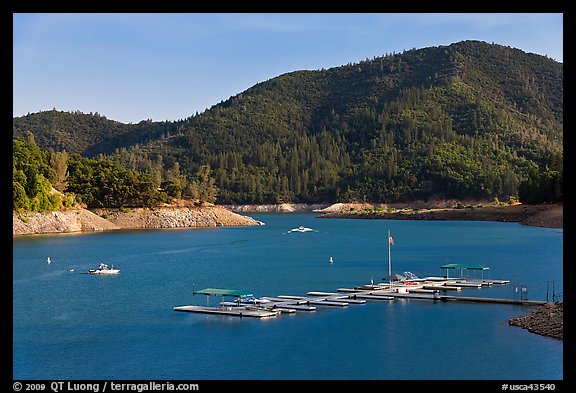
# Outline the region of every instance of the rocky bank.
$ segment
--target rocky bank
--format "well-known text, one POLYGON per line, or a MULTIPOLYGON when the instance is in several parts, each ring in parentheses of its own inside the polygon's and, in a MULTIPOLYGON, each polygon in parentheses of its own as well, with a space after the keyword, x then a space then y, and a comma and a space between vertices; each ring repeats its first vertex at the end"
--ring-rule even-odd
POLYGON ((521 204, 496 206, 488 205, 476 205, 469 204, 459 207, 433 207, 427 206, 417 207, 413 205, 409 207, 397 205, 366 207, 360 206, 344 210, 338 210, 324 209, 321 218, 348 218, 371 219, 418 220, 461 220, 484 221, 518 222, 524 225, 554 228, 563 228, 563 205, 552 204, 548 205, 527 205, 521 204))
POLYGON ((241 213, 246 212, 269 213, 290 213, 295 212, 316 211, 327 206, 326 204, 313 204, 291 203, 281 203, 279 204, 249 205, 221 205, 221 206, 234 212, 241 213))
POLYGON ((521 327, 529 331, 540 335, 552 337, 558 339, 563 340, 563 301, 547 303, 535 309, 529 314, 524 316, 512 318, 509 321, 509 325, 521 327))
POLYGON ((124 229, 165 228, 213 227, 224 226, 239 226, 262 225, 258 220, 235 213, 221 207, 210 205, 200 207, 190 204, 176 203, 176 204, 150 208, 118 209, 96 209, 92 211, 84 209, 75 209, 45 213, 13 213, 13 236, 54 233, 67 233, 101 231, 124 229))
POLYGON ((420 220, 462 220, 514 222, 518 222, 524 225, 552 228, 563 228, 563 205, 559 204, 531 205, 520 204, 506 205, 496 205, 483 201, 433 200, 428 202, 420 201, 415 201, 408 203, 375 204, 364 202, 324 204, 298 204, 290 203, 259 205, 221 205, 225 208, 238 213, 251 212, 265 213, 274 212, 314 212, 321 213, 320 218, 348 218, 371 219, 420 220))
POLYGON ((121 228, 140 229, 149 229, 204 227, 237 226, 241 226, 260 225, 261 223, 253 218, 238 214, 221 207, 213 206, 193 207, 169 206, 154 208, 138 208, 127 210, 129 211, 114 209, 100 209, 94 210, 95 213, 106 218, 107 221, 121 228))
POLYGON ((55 233, 65 233, 112 230, 120 229, 118 226, 95 214, 85 209, 72 209, 65 211, 54 211, 46 213, 31 212, 21 213, 13 213, 13 235, 25 235, 55 233))

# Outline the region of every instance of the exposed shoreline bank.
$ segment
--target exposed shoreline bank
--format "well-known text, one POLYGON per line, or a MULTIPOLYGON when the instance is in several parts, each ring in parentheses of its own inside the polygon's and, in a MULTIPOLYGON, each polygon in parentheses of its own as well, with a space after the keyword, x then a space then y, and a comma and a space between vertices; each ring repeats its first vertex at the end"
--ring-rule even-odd
POLYGON ((75 209, 45 213, 13 213, 13 236, 39 234, 105 231, 123 229, 216 227, 221 226, 241 226, 260 225, 262 223, 242 213, 276 213, 319 212, 318 218, 388 219, 401 220, 470 220, 512 222, 518 222, 524 225, 554 228, 563 228, 563 205, 525 205, 521 204, 497 206, 491 205, 467 205, 463 207, 459 202, 447 201, 425 203, 399 204, 341 203, 331 204, 294 204, 288 203, 272 205, 207 205, 199 207, 187 201, 178 201, 173 204, 150 208, 114 209, 75 209))
POLYGON ((92 211, 85 209, 72 209, 65 211, 56 211, 45 213, 30 212, 24 213, 13 213, 13 237, 25 235, 71 233, 106 231, 125 229, 157 229, 180 228, 197 228, 227 226, 246 226, 261 225, 261 223, 253 218, 235 213, 218 206, 210 205, 200 207, 182 203, 170 205, 148 208, 116 209, 96 209, 92 211))
POLYGON ((319 218, 385 219, 404 220, 457 220, 518 222, 524 225, 554 228, 563 228, 563 205, 554 204, 534 205, 515 204, 511 205, 501 205, 485 204, 474 202, 463 204, 458 201, 449 201, 421 202, 388 204, 352 203, 318 204, 291 204, 287 203, 274 205, 222 205, 227 209, 239 213, 305 212, 315 212, 320 213, 319 218))
POLYGON ((326 207, 330 204, 315 204, 293 203, 280 203, 278 204, 269 204, 255 205, 245 204, 223 205, 218 205, 236 213, 282 213, 305 212, 310 212, 317 211, 326 207))
POLYGON ((450 208, 428 209, 411 209, 389 210, 367 209, 344 212, 325 213, 320 218, 341 218, 374 219, 415 220, 459 220, 482 221, 517 222, 525 225, 552 228, 563 228, 563 205, 528 205, 519 204, 515 205, 450 208))
POLYGON ((512 318, 508 321, 510 326, 517 326, 526 329, 530 332, 544 336, 552 337, 563 341, 563 301, 547 303, 535 309, 527 315, 519 317, 512 318))

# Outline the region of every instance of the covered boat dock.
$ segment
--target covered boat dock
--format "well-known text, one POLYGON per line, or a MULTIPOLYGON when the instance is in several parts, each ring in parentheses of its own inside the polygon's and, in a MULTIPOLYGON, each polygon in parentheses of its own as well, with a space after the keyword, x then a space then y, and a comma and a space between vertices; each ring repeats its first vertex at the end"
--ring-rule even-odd
POLYGON ((449 278, 449 270, 460 270, 460 278, 471 278, 467 275, 463 275, 465 271, 474 271, 472 272, 480 271, 482 281, 484 278, 484 271, 488 271, 489 267, 484 265, 478 264, 454 264, 452 263, 441 266, 441 269, 446 269, 446 278, 449 278))
POLYGON ((223 301, 224 296, 228 296, 236 298, 239 303, 241 298, 246 297, 250 297, 254 295, 246 291, 230 289, 208 288, 196 291, 193 291, 193 295, 197 294, 201 294, 206 295, 207 302, 207 306, 209 306, 209 302, 210 296, 221 296, 223 301))
MULTIPOLYGON (((195 313, 214 314, 243 317, 268 318, 278 316, 280 312, 277 310, 267 310, 260 307, 246 306, 241 306, 240 302, 242 298, 252 297, 254 295, 246 291, 230 289, 206 288, 198 291, 193 291, 193 295, 198 294, 206 295, 207 302, 207 306, 198 306, 194 305, 173 307, 175 311, 191 312, 195 313), (209 306, 210 296, 221 296, 223 301, 224 296, 228 296, 236 298, 236 306, 221 305, 214 307, 209 306)), ((220 303, 224 303, 222 300, 220 303)))

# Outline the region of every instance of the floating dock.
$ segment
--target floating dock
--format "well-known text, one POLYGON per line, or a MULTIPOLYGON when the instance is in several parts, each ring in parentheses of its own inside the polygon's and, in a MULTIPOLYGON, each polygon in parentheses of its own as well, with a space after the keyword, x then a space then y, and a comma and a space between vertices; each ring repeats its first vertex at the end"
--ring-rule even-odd
MULTIPOLYGON (((285 313, 290 314, 304 311, 309 312, 314 311, 319 307, 339 307, 343 308, 352 305, 364 304, 368 301, 393 301, 398 298, 403 299, 428 300, 446 302, 450 301, 475 302, 498 304, 512 304, 534 306, 545 304, 545 301, 529 300, 525 299, 519 300, 446 295, 447 291, 460 292, 464 288, 480 289, 487 286, 509 284, 508 280, 453 278, 444 277, 431 277, 374 285, 362 285, 351 288, 338 288, 336 292, 312 291, 308 292, 307 296, 281 295, 274 297, 265 296, 257 299, 247 292, 235 290, 207 288, 193 293, 207 295, 207 306, 201 306, 190 305, 174 307, 174 311, 199 313, 230 316, 260 318, 273 318, 285 313), (235 302, 223 301, 219 302, 218 306, 209 306, 209 298, 215 295, 236 297, 235 302)), ((482 265, 444 265, 459 269, 470 268, 481 270, 487 270, 482 265)))
POLYGON ((180 306, 174 307, 174 311, 187 312, 210 314, 244 317, 269 318, 278 316, 279 312, 277 311, 270 311, 262 309, 252 309, 245 307, 214 307, 190 305, 188 306, 180 306))
POLYGON ((507 299, 489 298, 471 297, 459 296, 440 296, 440 301, 454 301, 471 302, 494 303, 505 304, 528 305, 534 305, 534 306, 546 304, 546 301, 528 300, 519 300, 507 299))

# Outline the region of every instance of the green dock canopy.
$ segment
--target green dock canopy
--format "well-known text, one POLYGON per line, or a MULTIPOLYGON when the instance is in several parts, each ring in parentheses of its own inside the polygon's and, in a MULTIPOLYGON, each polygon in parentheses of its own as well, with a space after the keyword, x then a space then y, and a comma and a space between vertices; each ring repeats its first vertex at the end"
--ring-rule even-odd
POLYGON ((475 270, 488 270, 489 268, 490 267, 478 264, 447 264, 440 267, 443 269, 454 269, 475 270))
POLYGON ((206 288, 201 290, 192 292, 195 294, 216 295, 228 296, 239 297, 243 297, 252 296, 254 295, 250 293, 245 291, 229 289, 206 288))
POLYGON ((446 269, 446 278, 448 278, 448 270, 451 269, 456 269, 460 270, 460 276, 463 278, 464 271, 474 271, 474 275, 476 271, 481 271, 482 276, 482 280, 483 278, 484 270, 489 270, 489 267, 487 266, 482 265, 478 264, 447 264, 440 267, 443 269, 446 269))

